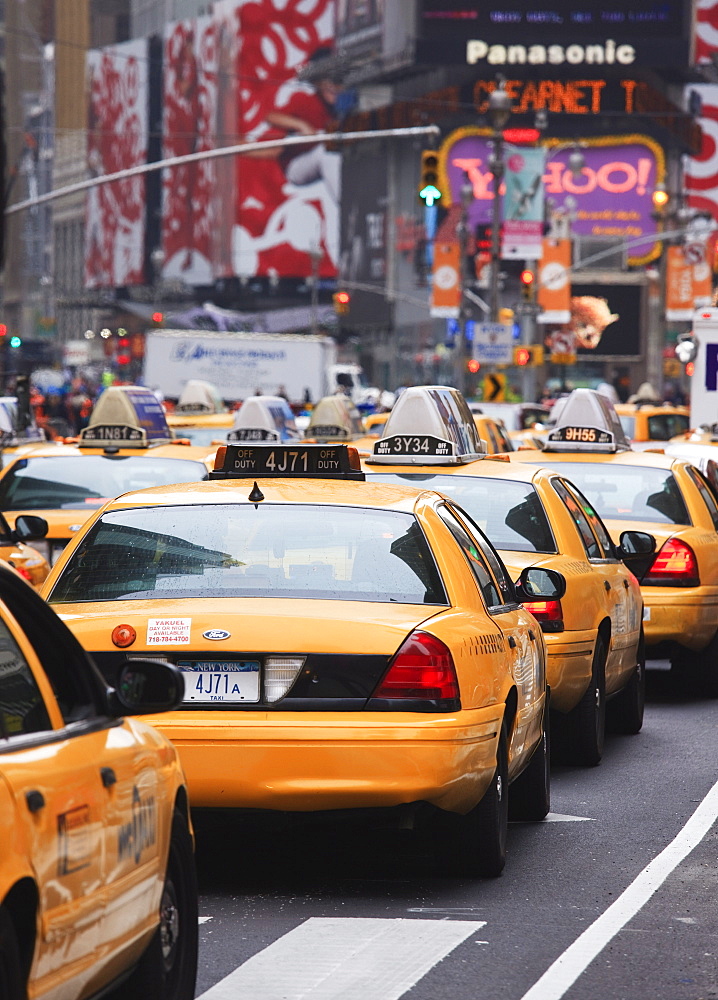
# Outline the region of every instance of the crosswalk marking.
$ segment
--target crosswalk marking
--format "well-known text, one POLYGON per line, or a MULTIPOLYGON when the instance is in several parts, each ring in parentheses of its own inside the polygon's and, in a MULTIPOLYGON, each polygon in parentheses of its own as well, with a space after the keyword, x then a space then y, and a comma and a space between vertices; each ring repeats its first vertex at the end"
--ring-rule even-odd
POLYGON ((236 1000, 241 996, 255 1000, 371 1000, 398 1000, 436 964, 487 922, 478 920, 442 920, 365 918, 310 918, 250 959, 204 993, 198 1000, 236 1000))

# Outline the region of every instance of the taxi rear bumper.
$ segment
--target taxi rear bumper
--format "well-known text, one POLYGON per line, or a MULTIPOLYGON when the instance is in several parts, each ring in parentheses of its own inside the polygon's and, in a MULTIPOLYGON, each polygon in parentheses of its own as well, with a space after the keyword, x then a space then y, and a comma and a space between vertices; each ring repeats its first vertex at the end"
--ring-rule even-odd
POLYGON ((390 807, 423 801, 449 811, 465 814, 479 802, 491 781, 496 765, 496 750, 504 708, 503 704, 452 715, 426 716, 395 713, 334 713, 331 719, 320 713, 242 712, 203 712, 174 713, 149 720, 178 748, 193 807, 224 807, 306 812, 337 809, 390 807))
POLYGON ((697 652, 705 648, 718 631, 718 588, 692 588, 683 590, 676 587, 641 587, 644 600, 644 631, 647 648, 666 642, 674 642, 686 649, 697 652))
POLYGON ((547 653, 547 683, 551 691, 551 710, 563 713, 569 712, 576 706, 587 689, 591 680, 593 654, 596 635, 595 631, 567 631, 560 633, 546 633, 544 637, 546 641, 547 653))

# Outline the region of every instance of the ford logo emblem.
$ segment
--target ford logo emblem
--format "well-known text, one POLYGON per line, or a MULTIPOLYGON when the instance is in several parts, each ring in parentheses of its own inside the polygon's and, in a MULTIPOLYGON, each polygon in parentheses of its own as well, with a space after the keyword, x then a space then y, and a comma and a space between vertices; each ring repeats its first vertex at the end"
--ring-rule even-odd
POLYGON ((212 640, 223 640, 229 638, 231 634, 230 632, 220 629, 209 629, 202 634, 205 639, 212 640))

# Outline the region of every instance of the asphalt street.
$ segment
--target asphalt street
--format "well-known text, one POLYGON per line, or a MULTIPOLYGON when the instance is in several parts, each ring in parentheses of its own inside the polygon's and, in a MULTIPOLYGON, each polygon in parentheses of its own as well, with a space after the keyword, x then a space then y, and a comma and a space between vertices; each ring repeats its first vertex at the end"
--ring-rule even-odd
POLYGON ((510 825, 508 866, 501 878, 482 882, 438 876, 430 846, 413 832, 340 824, 292 824, 283 829, 268 829, 227 816, 196 816, 201 922, 198 996, 210 1000, 390 1000, 404 995, 414 1000, 466 1000, 485 997, 506 1000, 643 1000, 707 1000, 718 997, 718 874, 714 800, 701 804, 718 778, 718 704, 688 695, 662 665, 649 663, 647 708, 643 732, 635 737, 609 736, 602 765, 592 769, 554 767, 552 775, 552 812, 544 823, 510 825), (689 819, 700 806, 706 828, 690 841, 689 819), (682 839, 685 857, 661 853, 677 838, 682 839))

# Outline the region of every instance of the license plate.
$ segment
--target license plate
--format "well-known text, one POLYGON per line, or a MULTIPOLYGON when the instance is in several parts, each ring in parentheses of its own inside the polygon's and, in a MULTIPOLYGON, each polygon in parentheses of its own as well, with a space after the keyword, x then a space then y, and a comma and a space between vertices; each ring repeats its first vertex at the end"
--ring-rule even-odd
POLYGON ((178 661, 177 665, 183 670, 185 682, 184 704, 207 704, 222 703, 227 704, 259 701, 259 688, 260 666, 259 661, 178 661))

